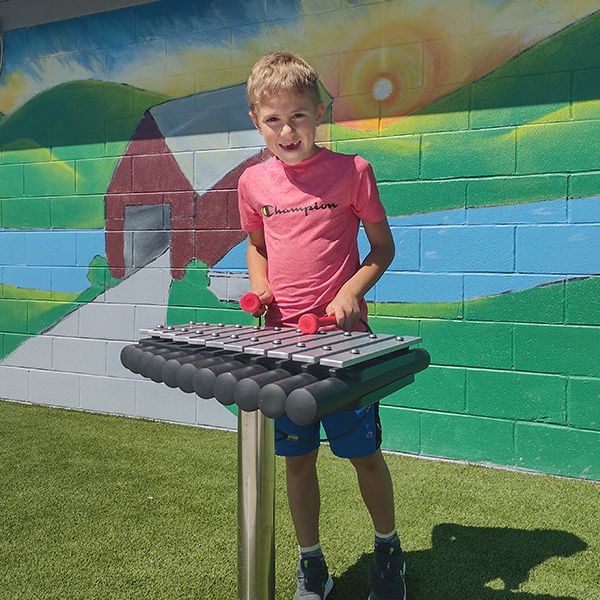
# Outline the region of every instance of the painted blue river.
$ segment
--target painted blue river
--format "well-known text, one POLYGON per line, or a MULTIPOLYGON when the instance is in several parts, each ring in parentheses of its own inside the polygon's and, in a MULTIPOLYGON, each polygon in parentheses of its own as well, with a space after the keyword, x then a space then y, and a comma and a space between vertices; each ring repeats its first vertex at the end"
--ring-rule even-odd
POLYGON ((0 283, 25 288, 62 292, 79 293, 90 286, 87 277, 89 264, 96 255, 105 256, 105 230, 36 230, 28 231, 0 229, 0 283))
MULTIPOLYGON (((368 299, 383 302, 450 302, 525 289, 557 281, 600 274, 600 196, 580 199, 548 201, 511 206, 458 209, 389 218, 396 245, 396 255, 389 269, 370 293, 368 299)), ((95 255, 105 256, 104 230, 61 230, 21 231, 0 229, 0 283, 27 288, 77 293, 88 287, 87 273, 89 263, 95 255)), ((235 247, 214 267, 216 271, 233 272, 245 270, 246 242, 235 247)), ((361 230, 359 241, 362 255, 367 254, 367 238, 361 230)))
MULTIPOLYGON (((381 302, 452 302, 525 289, 558 281, 600 274, 600 196, 570 200, 565 199, 507 206, 457 209, 389 218, 396 246, 396 255, 388 270, 366 298, 381 302)), ((242 242, 215 266, 215 270, 234 272, 245 269, 246 242, 242 242)), ((361 230, 359 237, 361 256, 369 252, 365 234, 361 230)))

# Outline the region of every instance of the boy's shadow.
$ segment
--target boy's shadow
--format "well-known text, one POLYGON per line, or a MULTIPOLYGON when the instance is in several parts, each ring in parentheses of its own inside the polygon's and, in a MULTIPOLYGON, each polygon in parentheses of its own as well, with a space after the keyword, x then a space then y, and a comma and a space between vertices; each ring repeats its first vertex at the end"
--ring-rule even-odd
MULTIPOLYGON (((587 545, 579 538, 567 532, 554 530, 536 530, 530 531, 508 528, 491 528, 471 527, 454 524, 439 524, 432 531, 432 549, 406 553, 408 595, 409 600, 442 600, 460 598, 464 600, 577 600, 571 597, 555 595, 540 595, 517 591, 519 585, 527 581, 530 570, 552 557, 567 557, 586 549, 587 545)), ((364 600, 369 596, 368 577, 373 554, 363 554, 359 561, 336 579, 330 600, 364 600)))

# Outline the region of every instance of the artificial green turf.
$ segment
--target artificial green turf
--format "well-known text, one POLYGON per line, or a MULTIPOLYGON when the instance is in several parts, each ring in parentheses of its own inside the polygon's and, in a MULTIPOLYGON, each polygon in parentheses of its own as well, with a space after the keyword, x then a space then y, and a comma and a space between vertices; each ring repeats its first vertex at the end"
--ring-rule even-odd
MULTIPOLYGON (((0 599, 236 600, 236 437, 234 433, 5 402, 0 402, 0 599)), ((599 484, 397 456, 387 456, 395 485, 398 521, 407 554, 409 600, 594 600, 600 598, 598 574, 600 570, 599 484)), ((333 457, 328 448, 323 448, 319 461, 322 496, 322 540, 335 581, 330 600, 366 600, 372 530, 356 486, 351 464, 333 457)), ((278 458, 276 511, 277 600, 289 600, 293 596, 296 550, 283 487, 283 464, 278 458)))

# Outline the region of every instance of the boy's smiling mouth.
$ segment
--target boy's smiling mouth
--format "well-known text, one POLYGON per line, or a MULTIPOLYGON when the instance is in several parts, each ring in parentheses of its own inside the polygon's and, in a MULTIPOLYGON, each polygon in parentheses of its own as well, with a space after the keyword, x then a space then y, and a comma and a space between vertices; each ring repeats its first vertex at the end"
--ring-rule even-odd
POLYGON ((280 146, 283 150, 288 151, 294 151, 299 149, 301 142, 302 141, 300 141, 289 144, 280 144, 280 146))

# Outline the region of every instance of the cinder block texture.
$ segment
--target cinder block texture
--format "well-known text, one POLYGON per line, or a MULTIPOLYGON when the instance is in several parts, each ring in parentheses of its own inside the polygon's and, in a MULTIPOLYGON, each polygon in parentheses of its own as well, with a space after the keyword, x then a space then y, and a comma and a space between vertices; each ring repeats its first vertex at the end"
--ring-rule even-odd
POLYGON ((517 423, 515 434, 515 453, 517 466, 562 475, 567 475, 590 479, 600 479, 600 464, 598 460, 600 445, 600 432, 579 430, 556 426, 546 426, 537 424, 517 423))
POLYGON ((86 316, 85 320, 80 321, 80 337, 103 339, 118 340, 128 339, 129 340, 135 339, 137 334, 134 330, 134 324, 135 306, 126 304, 96 303, 91 303, 80 309, 86 311, 86 316))
POLYGON ((422 453, 435 456, 445 456, 457 459, 465 459, 509 465, 513 464, 513 435, 514 425, 511 421, 471 416, 429 412, 422 414, 422 440, 421 449, 422 453))
POLYGON ((467 413, 516 421, 536 421, 562 424, 566 422, 566 381, 564 377, 502 371, 467 370, 466 401, 467 413))
POLYGON ((600 272, 600 225, 550 225, 546 226, 523 226, 517 227, 516 238, 516 269, 522 273, 556 273, 591 274, 600 272), (553 259, 550 265, 546 259, 550 253, 553 259))
MULTIPOLYGON (((6 33, 4 51, 7 74, 0 86, 0 397, 185 423, 235 428, 236 416, 218 403, 156 385, 122 368, 119 355, 123 345, 141 338, 140 328, 191 321, 255 323, 234 304, 250 284, 246 276, 246 249, 237 208, 239 176, 247 165, 268 159, 263 139, 248 116, 245 81, 261 47, 297 48, 317 68, 327 109, 317 143, 342 153, 360 154, 372 164, 397 250, 388 270, 366 295, 373 331, 421 336, 433 363, 415 382, 382 400, 383 448, 599 479, 600 279, 600 13, 590 0, 563 2, 413 2, 387 1, 247 0, 241 10, 223 10, 214 2, 157 2, 6 33), (36 74, 35 90, 10 77, 19 72, 36 74), (338 43, 341 30, 351 44, 338 43)), ((363 228, 358 239, 362 259, 372 250, 363 228)))
POLYGON ((433 365, 465 366, 506 369, 512 369, 512 324, 457 321, 425 320, 421 322, 420 334, 427 343, 423 344, 430 353, 433 365))
POLYGON ((94 374, 95 375, 104 375, 106 372, 106 342, 101 339, 83 339, 73 338, 57 337, 53 339, 53 362, 52 367, 54 371, 94 374))
POLYGON ((427 271, 458 272, 503 272, 512 273, 514 269, 514 228, 509 226, 471 226, 467 227, 457 227, 427 228, 423 230, 422 235, 421 257, 423 269, 427 271))
POLYGON ((227 429, 237 429, 237 417, 224 406, 214 399, 203 399, 196 396, 196 409, 197 407, 196 420, 197 424, 227 429))
POLYGON ((569 425, 584 429, 591 429, 596 431, 600 431, 600 379, 595 379, 571 378, 569 382, 567 399, 568 397, 567 412, 569 425))
POLYGON ((135 389, 136 416, 191 424, 196 424, 196 394, 187 394, 178 389, 170 389, 163 385, 159 385, 149 380, 134 381, 135 389))
POLYGON ((0 396, 11 400, 26 401, 29 399, 29 373, 27 369, 7 366, 0 366, 0 375, 1 389, 0 396))
POLYGON ((80 408, 80 376, 72 373, 64 373, 56 371, 47 371, 31 370, 29 382, 29 400, 34 403, 72 408, 80 408))
POLYGON ((600 372, 600 328, 596 327, 558 326, 533 325, 517 324, 514 328, 515 368, 519 370, 548 373, 597 377, 600 372))
POLYGON ((466 370, 461 368, 455 368, 431 366, 415 376, 415 383, 394 393, 390 396, 381 401, 382 405, 456 413, 465 413, 466 370))
POLYGON ((380 196, 390 216, 405 215, 411 215, 412 219, 418 216, 428 224, 453 224, 445 222, 431 222, 431 217, 426 213, 434 209, 438 210, 451 209, 465 206, 467 181, 441 180, 439 181, 416 181, 384 184, 379 185, 380 196))
POLYGON ((1 362, 3 365, 46 370, 52 370, 53 347, 53 340, 52 336, 45 335, 41 335, 29 339, 21 344, 1 362))
POLYGON ((80 379, 80 405, 82 409, 101 412, 126 415, 131 415, 135 414, 135 381, 111 377, 98 377, 82 375, 80 379))
POLYGON ((121 341, 106 341, 106 375, 109 377, 115 377, 123 379, 141 379, 141 376, 133 373, 121 365, 120 354, 123 348, 127 345, 133 343, 133 341, 119 342, 121 341))
POLYGON ((24 170, 23 165, 0 165, 0 197, 18 197, 22 195, 23 191, 23 185, 24 179, 23 174, 24 170))
POLYGON ((417 454, 421 452, 421 411, 392 407, 382 406, 379 413, 383 431, 385 432, 382 447, 386 449, 395 450, 417 454))
POLYGON ((421 176, 426 179, 449 178, 455 177, 459 174, 464 177, 471 177, 501 175, 510 175, 515 173, 515 158, 516 136, 514 130, 498 128, 498 129, 431 134, 423 134, 422 145, 422 153, 421 176))

